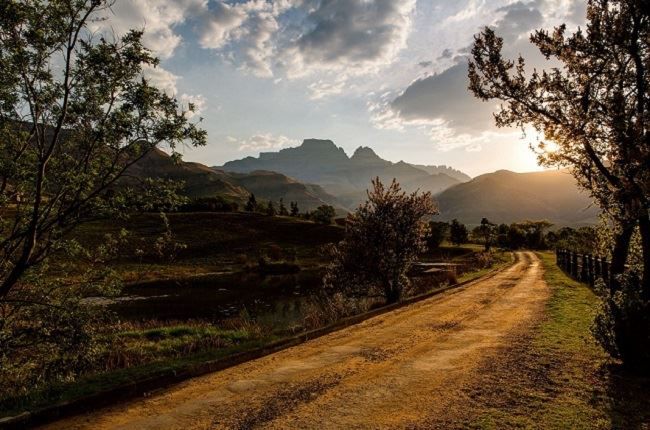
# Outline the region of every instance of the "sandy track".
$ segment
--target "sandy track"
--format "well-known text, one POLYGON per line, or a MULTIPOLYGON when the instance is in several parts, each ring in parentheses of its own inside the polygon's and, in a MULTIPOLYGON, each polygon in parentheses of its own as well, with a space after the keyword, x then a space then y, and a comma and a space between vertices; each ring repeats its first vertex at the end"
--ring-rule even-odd
POLYGON ((427 417, 454 416, 463 411, 456 395, 472 378, 472 374, 483 360, 498 359, 499 348, 503 348, 508 335, 523 329, 542 311, 549 289, 542 279, 541 263, 532 252, 516 253, 515 264, 491 277, 482 279, 432 298, 309 342, 217 373, 187 381, 155 396, 60 422, 48 427, 63 429, 87 428, 98 429, 131 428, 136 429, 297 428, 301 429, 354 428, 400 428, 414 426, 426 421, 427 417))

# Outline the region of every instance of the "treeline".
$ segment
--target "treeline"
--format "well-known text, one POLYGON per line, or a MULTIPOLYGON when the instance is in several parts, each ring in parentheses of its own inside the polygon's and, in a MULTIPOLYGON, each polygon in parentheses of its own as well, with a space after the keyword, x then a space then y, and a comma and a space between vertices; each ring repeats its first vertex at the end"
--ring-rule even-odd
POLYGON ((552 249, 559 248, 568 249, 578 252, 592 252, 596 245, 596 230, 592 227, 583 227, 576 229, 569 227, 564 227, 554 231, 550 230, 553 224, 546 220, 536 221, 529 220, 507 224, 498 224, 490 222, 487 218, 483 218, 479 225, 470 230, 467 226, 455 219, 450 222, 433 221, 429 223, 429 232, 427 239, 429 249, 437 249, 445 240, 457 246, 467 243, 475 243, 483 245, 486 250, 496 247, 509 250, 526 249, 552 249))
POLYGON ((330 224, 334 222, 336 215, 336 209, 330 205, 322 205, 311 211, 307 211, 301 212, 297 202, 293 201, 289 202, 289 207, 286 206, 282 198, 277 202, 270 200, 263 202, 257 201, 255 195, 251 194, 246 203, 242 206, 238 202, 230 200, 220 196, 205 198, 196 198, 181 204, 177 205, 173 208, 166 207, 162 208, 156 207, 152 208, 150 212, 158 212, 162 211, 171 212, 237 212, 242 211, 264 214, 270 216, 287 216, 296 217, 324 224, 330 224))
POLYGON ((271 200, 265 203, 259 203, 256 199, 255 195, 251 194, 244 208, 245 212, 253 212, 265 214, 269 216, 286 216, 297 217, 328 225, 334 221, 336 215, 336 211, 334 207, 330 205, 321 205, 314 210, 301 213, 297 202, 291 202, 288 210, 282 198, 276 203, 271 200))

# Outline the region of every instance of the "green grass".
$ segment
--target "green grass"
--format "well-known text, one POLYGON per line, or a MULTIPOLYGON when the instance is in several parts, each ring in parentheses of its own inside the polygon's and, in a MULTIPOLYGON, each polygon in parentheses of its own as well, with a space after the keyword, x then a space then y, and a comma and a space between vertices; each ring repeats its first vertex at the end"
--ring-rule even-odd
MULTIPOLYGON (((226 346, 180 356, 163 358, 165 352, 169 353, 173 348, 173 341, 177 340, 179 345, 183 342, 187 342, 187 336, 199 336, 196 328, 184 327, 171 327, 166 330, 158 329, 123 333, 130 341, 143 340, 159 358, 147 364, 90 375, 80 378, 72 383, 57 384, 16 402, 13 406, 0 408, 0 417, 16 415, 26 410, 34 410, 54 404, 67 402, 121 386, 135 381, 184 370, 196 365, 223 358, 267 345, 279 339, 272 335, 254 337, 241 330, 219 331, 219 334, 233 341, 226 346)), ((204 336, 207 330, 197 330, 204 336)))
POLYGON ((513 254, 510 252, 500 251, 494 252, 494 264, 490 267, 480 269, 466 272, 461 275, 457 277, 458 282, 464 282, 472 280, 477 279, 495 270, 500 269, 509 265, 513 263, 513 254))
POLYGON ((618 364, 609 359, 591 335, 590 328, 600 300, 589 287, 569 278, 556 266, 554 253, 539 253, 545 269, 544 278, 550 288, 550 294, 543 317, 529 335, 510 340, 508 349, 497 360, 499 364, 491 367, 489 375, 482 378, 475 397, 477 413, 464 424, 469 428, 493 429, 508 428, 545 429, 572 429, 647 428, 650 423, 650 381, 623 372, 618 364))

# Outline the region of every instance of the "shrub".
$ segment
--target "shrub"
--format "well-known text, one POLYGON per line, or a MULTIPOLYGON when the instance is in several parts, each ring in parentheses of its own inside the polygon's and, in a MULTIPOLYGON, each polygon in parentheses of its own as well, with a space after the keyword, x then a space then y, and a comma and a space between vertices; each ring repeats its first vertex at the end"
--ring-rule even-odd
POLYGON ((622 276, 621 285, 621 290, 611 294, 600 279, 597 285, 602 291, 606 291, 592 327, 592 332, 601 345, 612 357, 621 359, 626 366, 634 370, 644 373, 650 373, 650 302, 645 300, 641 297, 639 285, 640 281, 636 275, 628 273, 622 276))
POLYGON ((445 222, 435 222, 433 221, 429 223, 429 233, 427 236, 427 248, 430 250, 434 250, 438 248, 447 237, 449 229, 449 224, 445 222))
POLYGON ((321 205, 315 210, 311 214, 311 219, 319 223, 327 225, 331 224, 336 214, 335 207, 328 205, 321 205))
POLYGON ((332 262, 328 268, 324 282, 326 288, 338 292, 344 291, 350 294, 367 297, 380 294, 389 303, 399 301, 408 285, 406 274, 415 258, 426 249, 425 240, 429 225, 423 221, 423 217, 437 213, 430 193, 421 194, 417 192, 410 194, 403 192, 396 181, 386 188, 377 177, 373 182, 373 189, 368 194, 368 201, 349 216, 344 241, 330 248, 332 262))

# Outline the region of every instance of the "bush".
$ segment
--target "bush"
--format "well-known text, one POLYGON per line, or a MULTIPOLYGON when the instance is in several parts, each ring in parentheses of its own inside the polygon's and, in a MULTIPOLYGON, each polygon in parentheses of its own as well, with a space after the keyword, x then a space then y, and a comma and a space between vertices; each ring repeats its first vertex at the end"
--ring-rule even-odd
POLYGON ((345 239, 338 244, 329 248, 331 262, 326 271, 324 286, 334 292, 341 292, 360 297, 382 295, 387 303, 398 302, 409 284, 406 274, 418 255, 426 250, 426 236, 428 232, 428 224, 422 220, 425 216, 437 213, 430 194, 416 192, 406 195, 395 180, 386 188, 377 177, 373 182, 373 189, 368 192, 368 201, 349 216, 346 226, 345 239))
POLYGON ((429 232, 426 240, 428 249, 433 250, 437 249, 447 237, 449 229, 449 224, 445 222, 435 222, 433 221, 429 223, 429 232))
POLYGON ((335 207, 328 205, 321 205, 315 210, 311 214, 311 219, 319 223, 327 225, 331 224, 336 214, 335 207))
MULTIPOLYGON (((592 333, 607 352, 615 358, 621 359, 626 366, 642 373, 650 373, 650 302, 643 299, 640 293, 640 282, 638 277, 632 274, 627 274, 622 277, 621 290, 613 294, 608 291, 604 296, 592 327, 592 333)), ((605 284, 600 280, 597 285, 600 289, 605 290, 605 284)))

